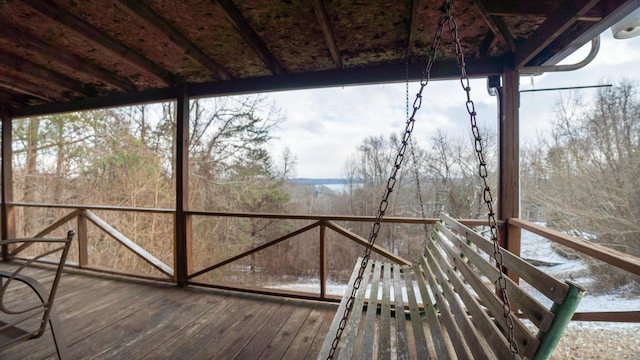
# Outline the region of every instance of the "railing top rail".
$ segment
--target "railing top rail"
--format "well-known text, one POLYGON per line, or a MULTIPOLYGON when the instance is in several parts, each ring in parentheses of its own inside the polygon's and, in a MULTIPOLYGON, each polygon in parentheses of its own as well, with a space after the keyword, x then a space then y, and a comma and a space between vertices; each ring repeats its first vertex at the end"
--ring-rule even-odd
POLYGON ((14 202, 7 202, 7 205, 19 207, 27 207, 50 208, 68 209, 89 210, 119 211, 136 212, 160 213, 171 214, 175 213, 175 209, 157 208, 133 207, 117 206, 93 205, 67 204, 58 204, 36 203, 14 202))
MULTIPOLYGON (((203 216, 226 217, 259 218, 298 220, 327 221, 343 221, 372 222, 376 220, 375 216, 328 215, 326 214, 302 214, 268 213, 234 212, 218 211, 195 210, 191 210, 184 212, 188 215, 203 216)), ((94 205, 64 204, 31 203, 20 202, 7 202, 9 206, 23 207, 54 208, 67 209, 116 211, 139 212, 174 214, 176 209, 164 208, 155 208, 116 206, 94 205)), ((396 217, 390 216, 384 218, 382 222, 392 223, 415 224, 421 224, 425 222, 428 224, 435 224, 439 218, 401 217, 396 217)), ((482 226, 487 225, 487 219, 458 219, 456 220, 468 226, 482 226)), ((504 225, 505 221, 498 221, 499 226, 504 225)))
MULTIPOLYGON (((332 215, 320 214, 297 214, 275 213, 258 213, 236 212, 208 211, 187 211, 187 214, 192 215, 208 216, 227 217, 267 218, 278 219, 306 220, 327 221, 347 221, 372 222, 376 220, 375 216, 332 215)), ((428 224, 435 224, 439 218, 428 218, 424 219, 419 217, 396 217, 390 216, 384 218, 382 222, 396 223, 417 224, 421 224, 425 222, 428 224)), ((459 219, 457 220, 469 226, 480 226, 487 225, 487 220, 483 219, 459 219)), ((505 221, 499 221, 499 225, 504 225, 505 221)))
POLYGON ((553 242, 569 247, 593 258, 598 259, 619 268, 640 276, 640 258, 634 256, 602 245, 577 238, 533 223, 522 219, 512 218, 507 221, 508 225, 514 226, 531 232, 541 236, 553 242))

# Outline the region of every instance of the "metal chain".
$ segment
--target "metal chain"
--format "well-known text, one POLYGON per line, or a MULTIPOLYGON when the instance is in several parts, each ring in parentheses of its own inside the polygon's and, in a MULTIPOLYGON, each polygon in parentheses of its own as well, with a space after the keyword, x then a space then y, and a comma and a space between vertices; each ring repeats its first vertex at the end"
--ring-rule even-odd
MULTIPOLYGON (((422 192, 421 187, 417 156, 416 155, 412 137, 409 142, 410 148, 410 154, 412 159, 413 165, 414 175, 416 183, 416 196, 418 197, 420 209, 420 213, 423 220, 423 225, 425 234, 428 234, 428 226, 426 220, 426 214, 422 192)), ((405 89, 406 113, 405 115, 408 122, 409 116, 409 65, 408 58, 406 55, 405 60, 405 89)))
POLYGON ((362 282, 366 268, 371 257, 372 248, 379 233, 382 221, 389 203, 388 200, 394 188, 396 181, 396 177, 399 171, 405 155, 415 123, 415 116, 422 104, 422 93, 424 89, 429 82, 431 74, 431 70, 436 58, 437 50, 441 41, 445 23, 447 19, 444 14, 438 25, 430 51, 427 62, 420 81, 420 87, 413 104, 413 110, 411 115, 407 120, 403 135, 402 141, 395 159, 395 163, 387 183, 383 198, 380 203, 377 216, 371 230, 367 246, 365 250, 357 278, 356 278, 342 318, 340 322, 337 330, 329 353, 326 359, 332 359, 338 347, 339 342, 353 308, 356 296, 362 282))
POLYGON ((480 134, 476 119, 475 105, 471 98, 470 94, 471 90, 469 78, 466 71, 466 66, 464 56, 458 35, 458 29, 456 21, 450 14, 450 3, 448 3, 446 11, 449 16, 448 27, 455 48, 457 63, 461 70, 461 85, 467 96, 466 107, 470 118, 472 133, 474 137, 474 144, 475 150, 479 163, 479 174, 483 181, 484 188, 483 193, 483 197, 488 209, 488 219, 494 251, 493 255, 499 272, 499 276, 497 280, 497 285, 502 299, 503 313, 507 327, 507 338, 510 349, 515 358, 518 353, 518 345, 515 338, 514 331, 514 320, 511 311, 511 304, 506 290, 507 282, 503 260, 503 254, 500 245, 496 215, 493 209, 493 197, 487 180, 488 176, 487 164, 486 164, 482 138, 480 134))
MULTIPOLYGON (((457 24, 451 13, 451 1, 447 0, 444 7, 445 13, 439 21, 427 62, 420 81, 420 87, 413 104, 413 112, 406 122, 402 142, 397 154, 392 172, 388 180, 384 194, 379 206, 378 214, 372 228, 360 268, 340 322, 329 353, 327 359, 332 359, 338 347, 340 339, 353 308, 357 294, 364 276, 365 271, 371 256, 372 249, 379 233, 382 221, 389 203, 388 200, 395 186, 397 174, 404 159, 407 146, 411 145, 411 152, 414 161, 416 160, 411 137, 415 122, 415 116, 422 104, 422 92, 430 80, 431 71, 446 23, 455 49, 457 62, 461 70, 461 84, 467 95, 466 106, 469 114, 475 142, 475 148, 479 163, 479 172, 484 184, 484 200, 487 205, 489 222, 494 250, 494 256, 499 272, 498 285, 502 298, 504 316, 507 324, 508 338, 510 348, 515 357, 519 353, 514 333, 514 322, 511 312, 511 306, 506 289, 507 281, 504 273, 503 254, 499 245, 497 221, 493 209, 493 201, 490 188, 487 180, 488 172, 484 156, 484 150, 476 119, 475 105, 471 98, 469 81, 461 45, 458 37, 457 24)), ((424 206, 420 196, 422 213, 424 218, 424 206)))

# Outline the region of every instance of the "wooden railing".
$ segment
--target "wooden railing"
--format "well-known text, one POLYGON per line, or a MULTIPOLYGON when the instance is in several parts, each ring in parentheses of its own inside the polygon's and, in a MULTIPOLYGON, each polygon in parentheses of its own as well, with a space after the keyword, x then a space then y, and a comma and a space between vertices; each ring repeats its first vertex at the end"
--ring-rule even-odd
MULTIPOLYGON (((103 206, 54 205, 48 204, 18 203, 9 204, 15 207, 56 209, 70 210, 70 212, 56 220, 35 234, 26 234, 24 236, 43 237, 60 228, 67 231, 68 223, 76 219, 77 259, 68 258, 67 266, 117 275, 130 276, 152 280, 173 281, 174 275, 173 267, 163 262, 104 220, 95 214, 95 211, 103 211, 149 213, 172 215, 176 212, 172 210, 161 209, 103 206), (159 272, 157 276, 141 273, 134 273, 111 267, 96 265, 92 263, 89 254, 88 221, 111 238, 122 245, 138 258, 159 272)), ((27 247, 24 246, 8 250, 7 258, 19 258, 27 247)))
MULTIPOLYGON (((328 228, 342 237, 365 247, 369 241, 338 224, 338 222, 373 222, 376 217, 362 216, 273 214, 239 213, 200 211, 189 211, 186 216, 197 216, 223 218, 257 218, 279 220, 302 220, 309 223, 286 234, 257 246, 191 272, 188 276, 189 284, 217 288, 238 290, 255 293, 321 300, 335 301, 339 297, 327 293, 327 264, 331 254, 327 252, 326 237, 328 228), (318 258, 319 274, 319 293, 298 292, 259 287, 242 286, 221 282, 198 282, 195 278, 277 245, 282 242, 319 228, 318 244, 320 249, 318 258)), ((10 203, 15 207, 34 207, 67 209, 71 211, 39 232, 34 236, 43 236, 64 225, 75 218, 77 222, 78 261, 69 265, 89 270, 121 275, 167 281, 175 281, 174 268, 164 263, 94 213, 98 211, 105 211, 155 213, 175 216, 175 211, 170 209, 160 209, 102 206, 89 206, 10 203), (159 276, 127 272, 122 270, 92 265, 88 255, 87 221, 93 224, 115 241, 123 245, 131 252, 158 271, 159 276)), ((630 255, 540 226, 525 220, 512 218, 506 222, 500 222, 499 227, 507 227, 518 239, 522 230, 534 233, 550 241, 564 245, 590 257, 603 261, 617 268, 640 275, 640 259, 630 255)), ((589 321, 640 322, 640 311, 601 311, 576 313, 574 320, 589 321)), ((425 221, 429 224, 435 223, 436 219, 388 217, 382 221, 389 223, 423 226, 425 221)), ((379 245, 375 245, 373 251, 395 263, 408 264, 409 260, 396 255, 379 245)), ((486 220, 460 220, 470 226, 486 226, 486 220)), ((11 249, 9 256, 18 256, 23 248, 11 249)))
MULTIPOLYGON (((507 221, 508 225, 516 228, 534 233, 552 242, 560 244, 570 248, 589 257, 605 262, 616 268, 621 269, 636 275, 640 275, 640 258, 636 257, 608 247, 577 238, 521 219, 512 218, 507 221)), ((640 309, 634 311, 609 311, 587 312, 579 312, 574 315, 573 320, 582 321, 636 322, 634 323, 640 323, 640 309)))

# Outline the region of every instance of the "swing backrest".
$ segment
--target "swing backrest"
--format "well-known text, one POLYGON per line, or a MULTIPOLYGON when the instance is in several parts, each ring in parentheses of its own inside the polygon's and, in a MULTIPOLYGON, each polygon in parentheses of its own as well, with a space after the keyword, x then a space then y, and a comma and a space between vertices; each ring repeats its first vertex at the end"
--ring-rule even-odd
POLYGON ((499 357, 508 356, 511 350, 508 339, 509 328, 513 327, 513 336, 519 355, 528 358, 548 358, 557 345, 564 330, 571 319, 585 290, 577 285, 569 282, 562 282, 547 274, 502 248, 503 263, 512 278, 520 279, 519 284, 507 277, 506 291, 511 304, 512 326, 508 325, 509 321, 505 315, 502 298, 496 289, 499 271, 490 260, 495 256, 492 242, 466 226, 448 216, 444 213, 435 226, 419 264, 425 270, 423 274, 434 279, 425 279, 435 297, 436 305, 445 319, 449 315, 454 319, 459 312, 455 309, 462 304, 465 312, 469 312, 472 329, 461 329, 465 336, 479 336, 478 345, 484 346, 483 342, 487 341, 499 357), (497 333, 504 336, 492 336, 497 333))

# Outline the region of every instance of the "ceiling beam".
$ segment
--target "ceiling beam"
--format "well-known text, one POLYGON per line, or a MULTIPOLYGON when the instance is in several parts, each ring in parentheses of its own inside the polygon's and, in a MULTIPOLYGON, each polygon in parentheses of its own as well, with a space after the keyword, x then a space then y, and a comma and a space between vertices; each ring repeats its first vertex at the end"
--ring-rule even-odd
MULTIPOLYGON (((225 96, 265 92, 371 84, 398 82, 405 82, 407 78, 405 63, 389 65, 376 65, 360 68, 338 69, 307 73, 287 74, 276 76, 269 76, 194 84, 186 84, 186 91, 192 98, 219 96, 225 96)), ((99 98, 80 99, 67 102, 61 102, 38 106, 26 106, 16 109, 14 117, 34 116, 65 112, 79 111, 120 106, 128 106, 134 104, 174 100, 178 93, 177 88, 162 89, 142 91, 134 94, 116 94, 99 98)), ((492 75, 499 75, 503 73, 504 65, 503 59, 469 59, 465 60, 469 76, 476 78, 492 75)), ((454 79, 460 79, 460 70, 456 60, 434 62, 431 74, 431 80, 454 79)), ((409 64, 409 81, 421 79, 424 69, 424 64, 409 64)))
POLYGON ((342 64, 339 47, 338 47, 334 32, 329 18, 324 0, 312 0, 313 5, 316 16, 321 27, 329 50, 333 60, 336 69, 342 69, 342 64))
POLYGON ((46 94, 42 93, 42 87, 34 84, 27 84, 28 82, 24 80, 9 79, 7 76, 3 75, 3 79, 5 81, 0 81, 0 87, 22 95, 26 95, 31 96, 37 98, 46 102, 50 102, 52 101, 46 94), (4 82, 7 80, 10 82, 4 82))
POLYGON ((92 43, 98 45, 123 60, 168 85, 170 85, 174 82, 171 74, 151 61, 123 44, 119 41, 104 33, 87 22, 61 8, 54 3, 49 1, 29 0, 19 0, 43 15, 65 27, 76 34, 88 39, 92 43))
POLYGON ((135 92, 136 88, 130 81, 87 61, 68 52, 62 51, 57 47, 51 45, 37 38, 27 34, 26 29, 18 29, 10 34, 7 32, 0 32, 0 37, 24 48, 44 56, 48 59, 56 63, 72 69, 98 81, 101 81, 120 90, 130 92, 135 92))
POLYGON ((417 12, 421 5, 421 0, 411 0, 411 12, 409 16, 408 35, 405 56, 405 61, 411 58, 415 49, 415 40, 417 36, 417 29, 415 21, 417 12))
POLYGON ((499 17, 493 17, 487 10, 482 0, 475 0, 474 4, 476 8, 480 13, 485 22, 488 26, 495 37, 495 40, 504 44, 506 48, 511 52, 516 52, 516 45, 514 40, 511 34, 503 20, 499 17))
MULTIPOLYGON (((60 94, 63 92, 68 90, 62 87, 47 83, 35 83, 33 78, 29 78, 21 74, 15 74, 11 75, 7 74, 2 74, 2 80, 9 85, 15 87, 15 91, 24 94, 28 92, 35 96, 38 95, 37 97, 48 102, 52 102, 60 100, 60 94)), ((5 89, 9 89, 9 87, 5 87, 5 89)))
POLYGON ((583 15, 596 5, 598 4, 599 0, 567 0, 555 12, 544 21, 526 41, 519 46, 514 55, 514 68, 519 69, 525 66, 559 36, 576 22, 583 15))
POLYGON ((562 49, 554 53, 548 58, 543 61, 540 65, 554 65, 556 64, 602 33, 621 20, 634 10, 640 7, 640 0, 607 0, 606 2, 603 0, 602 5, 597 7, 599 11, 598 15, 603 19, 597 23, 587 22, 582 23, 583 27, 582 32, 578 34, 572 34, 572 37, 568 40, 568 44, 564 45, 562 49))
POLYGON ((134 16, 142 19, 152 28, 154 28, 161 32, 172 42, 183 50, 186 55, 206 69, 219 80, 229 80, 231 77, 227 71, 219 64, 213 60, 188 39, 179 31, 166 20, 159 15, 151 8, 139 0, 119 0, 115 3, 120 4, 119 8, 134 16))
MULTIPOLYGON (((62 89, 86 96, 90 95, 82 83, 37 64, 30 61, 2 51, 0 51, 0 63, 4 67, 10 68, 19 73, 28 75, 28 78, 35 78, 41 80, 47 84, 51 84, 59 86, 62 89)), ((58 96, 62 98, 65 96, 58 96)))
POLYGON ((280 75, 285 73, 282 67, 260 37, 249 25, 240 11, 231 0, 212 0, 220 6, 224 12, 227 19, 245 41, 260 58, 274 75, 280 75))

